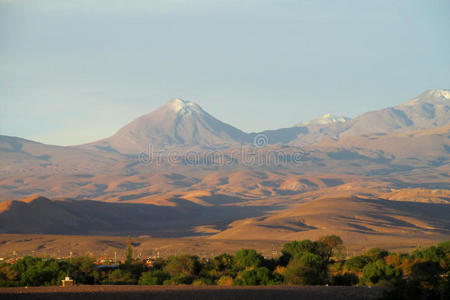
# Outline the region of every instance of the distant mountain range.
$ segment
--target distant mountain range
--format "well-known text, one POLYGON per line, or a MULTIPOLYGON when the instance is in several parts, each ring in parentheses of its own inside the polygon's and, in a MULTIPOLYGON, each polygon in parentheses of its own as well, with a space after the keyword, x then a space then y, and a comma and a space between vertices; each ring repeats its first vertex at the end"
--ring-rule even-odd
POLYGON ((393 107, 366 113, 349 122, 347 128, 341 135, 346 136, 362 135, 372 133, 384 133, 431 128, 447 125, 450 123, 450 92, 447 90, 439 89, 437 90, 430 90, 403 104, 393 107))
MULTIPOLYGON (((442 165, 447 161, 450 150, 448 135, 450 120, 450 93, 447 89, 430 90, 403 104, 393 107, 366 113, 353 119, 334 117, 330 115, 314 120, 305 125, 253 133, 246 133, 213 117, 196 104, 176 98, 151 113, 142 116, 123 127, 115 135, 102 140, 80 146, 66 147, 48 145, 15 137, 0 136, 0 169, 4 174, 21 172, 28 174, 39 172, 87 173, 124 171, 120 172, 135 172, 138 163, 135 159, 138 153, 147 152, 150 144, 162 153, 168 149, 187 151, 194 149, 219 149, 229 156, 234 148, 244 146, 252 147, 256 138, 262 138, 262 142, 277 148, 290 147, 297 152, 308 146, 308 152, 304 157, 305 163, 302 168, 320 169, 330 171, 331 161, 339 156, 339 172, 353 170, 353 165, 343 164, 343 156, 348 160, 366 157, 369 163, 398 163, 417 166, 425 166, 435 164, 442 165), (324 154, 341 152, 347 155, 324 154), (376 161, 372 157, 384 157, 376 161)), ((367 164, 359 173, 369 172, 367 164)), ((234 157, 234 164, 240 164, 239 158, 234 157)))
POLYGON ((265 134, 268 144, 310 145, 326 137, 337 139, 341 137, 366 135, 376 133, 386 133, 433 128, 450 124, 450 102, 450 90, 439 89, 427 91, 415 98, 401 105, 365 113, 353 119, 327 114, 317 119, 307 122, 298 124, 293 127, 274 130, 269 130, 257 133, 246 133, 215 118, 204 110, 197 104, 177 98, 172 100, 153 112, 142 116, 123 127, 111 137, 82 146, 84 148, 102 150, 127 154, 135 154, 147 150, 150 144, 160 149, 197 146, 204 147, 228 147, 243 144, 251 144, 257 134, 265 134))
POLYGON ((112 136, 89 144, 67 147, 48 145, 16 137, 0 136, 0 233, 109 234, 113 235, 144 234, 163 237, 209 235, 211 239, 287 239, 316 238, 321 234, 339 233, 347 242, 365 244, 368 238, 373 242, 388 238, 390 245, 413 244, 418 238, 440 240, 447 238, 450 231, 447 219, 450 197, 450 91, 441 89, 428 91, 401 105, 365 113, 353 119, 329 115, 291 127, 254 133, 247 133, 218 120, 194 103, 176 98, 156 110, 129 123, 112 136), (143 156, 150 144, 156 149, 158 157, 143 156))
POLYGON ((269 140, 274 143, 281 142, 296 145, 309 145, 319 141, 326 137, 336 139, 341 137, 358 136, 378 133, 383 134, 433 128, 450 124, 450 91, 443 89, 438 89, 434 90, 428 90, 417 97, 400 105, 379 110, 368 112, 350 120, 331 122, 325 118, 325 121, 314 121, 303 125, 299 124, 293 128, 270 131, 265 132, 270 136, 269 140))

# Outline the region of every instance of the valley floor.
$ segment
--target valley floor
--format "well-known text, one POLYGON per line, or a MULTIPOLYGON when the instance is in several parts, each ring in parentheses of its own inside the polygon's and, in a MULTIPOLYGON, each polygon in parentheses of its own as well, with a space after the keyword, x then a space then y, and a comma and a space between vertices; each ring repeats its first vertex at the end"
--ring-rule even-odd
POLYGON ((295 287, 291 286, 255 287, 243 287, 203 286, 199 287, 187 286, 89 286, 57 287, 6 288, 0 289, 0 299, 47 299, 51 300, 55 299, 82 299, 88 300, 93 299, 97 300, 102 299, 122 299, 126 300, 131 299, 221 299, 256 299, 260 300, 271 299, 296 299, 307 300, 326 299, 330 300, 351 299, 360 300, 375 299, 381 295, 385 288, 352 287, 330 286, 303 286, 295 287))
MULTIPOLYGON (((28 255, 44 257, 48 256, 60 258, 69 257, 70 253, 75 256, 91 255, 98 258, 117 258, 117 260, 125 260, 127 241, 127 236, 97 236, 63 235, 13 234, 0 234, 0 258, 22 257, 28 255)), ((158 256, 165 257, 171 255, 184 254, 197 255, 201 257, 212 257, 222 253, 233 253, 243 248, 255 249, 266 257, 280 256, 282 246, 291 240, 272 240, 266 239, 244 240, 219 239, 206 237, 184 238, 154 238, 147 236, 132 237, 133 250, 135 258, 144 258, 150 256, 158 256)), ((438 238, 414 238, 407 235, 394 237, 381 235, 367 236, 344 236, 339 232, 334 232, 342 236, 349 256, 357 255, 374 247, 380 247, 391 251, 408 252, 418 246, 430 246, 448 240, 448 236, 442 236, 438 238)), ((316 239, 316 236, 304 236, 299 239, 307 238, 316 239)))

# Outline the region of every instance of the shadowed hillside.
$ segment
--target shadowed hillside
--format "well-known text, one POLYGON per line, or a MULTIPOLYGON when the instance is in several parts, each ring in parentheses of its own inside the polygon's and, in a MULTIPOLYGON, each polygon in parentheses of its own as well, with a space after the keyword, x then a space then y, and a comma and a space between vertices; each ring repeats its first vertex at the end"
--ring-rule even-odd
POLYGON ((345 240, 350 240, 354 243, 362 244, 370 240, 378 240, 386 242, 393 239, 407 237, 413 239, 419 239, 426 236, 444 239, 450 235, 450 222, 448 218, 450 214, 450 205, 444 204, 405 202, 357 197, 346 197, 342 198, 324 197, 266 216, 237 221, 231 224, 229 229, 215 235, 214 238, 233 239, 256 239, 260 237, 275 239, 294 240, 309 238, 316 238, 325 234, 337 233, 345 240))
POLYGON ((32 233, 55 234, 98 234, 121 235, 131 234, 135 235, 144 234, 155 236, 183 236, 198 235, 194 227, 205 225, 210 225, 214 228, 223 228, 229 223, 237 219, 258 215, 270 209, 266 207, 235 207, 231 206, 211 207, 201 206, 182 199, 173 199, 177 206, 160 206, 148 204, 138 204, 110 203, 98 201, 81 201, 75 200, 53 201, 43 197, 38 197, 20 201, 13 201, 3 205, 3 209, 0 213, 0 233, 32 233))

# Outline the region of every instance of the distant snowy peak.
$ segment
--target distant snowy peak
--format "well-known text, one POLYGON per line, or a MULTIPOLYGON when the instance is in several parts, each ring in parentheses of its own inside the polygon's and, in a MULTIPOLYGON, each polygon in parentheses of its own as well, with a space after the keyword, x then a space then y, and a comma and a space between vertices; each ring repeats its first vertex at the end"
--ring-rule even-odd
POLYGON ((176 112, 189 112, 193 111, 198 112, 203 112, 203 109, 197 104, 193 102, 184 100, 179 98, 174 98, 165 105, 165 107, 172 110, 176 112))
POLYGON ((450 100, 450 90, 446 89, 433 89, 427 91, 412 99, 403 104, 404 105, 412 105, 426 103, 439 104, 443 104, 448 105, 448 101, 450 100))
POLYGON ((343 123, 348 121, 352 119, 351 118, 343 116, 338 116, 331 114, 324 114, 324 115, 316 119, 306 122, 302 122, 295 125, 294 126, 316 125, 325 125, 335 123, 343 123))
POLYGON ((215 118, 203 109, 196 103, 178 98, 174 98, 154 111, 139 117, 121 128, 117 133, 110 137, 90 144, 90 146, 99 149, 107 149, 125 154, 134 154, 144 152, 151 145, 159 149, 164 149, 169 147, 210 146, 238 145, 247 142, 251 139, 247 134, 238 129, 215 118))
POLYGON ((430 97, 434 98, 438 98, 442 100, 450 100, 450 90, 446 89, 433 89, 435 90, 430 90, 424 93, 423 95, 427 95, 430 97))

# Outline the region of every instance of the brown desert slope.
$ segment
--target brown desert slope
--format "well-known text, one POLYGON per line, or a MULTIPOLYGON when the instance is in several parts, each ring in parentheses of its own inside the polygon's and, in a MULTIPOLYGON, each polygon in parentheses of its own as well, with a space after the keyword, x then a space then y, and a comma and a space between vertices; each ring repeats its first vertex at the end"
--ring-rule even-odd
POLYGON ((387 240, 407 236, 411 238, 431 237, 445 239, 450 237, 450 206, 446 204, 439 204, 408 202, 402 202, 380 199, 357 197, 345 197, 339 198, 327 196, 266 216, 235 221, 226 230, 213 236, 213 238, 234 239, 255 239, 259 238, 270 239, 295 240, 306 238, 315 238, 328 234, 339 234, 347 241, 355 239, 362 243, 368 239, 379 238, 387 240))
POLYGON ((350 245, 355 238, 361 243, 370 239, 388 240, 398 238, 444 240, 450 236, 450 206, 446 204, 396 201, 359 196, 323 197, 276 212, 269 206, 245 206, 239 205, 203 206, 188 201, 176 199, 176 206, 161 206, 133 203, 109 203, 97 201, 86 201, 66 200, 54 201, 41 197, 32 198, 25 201, 11 201, 0 214, 0 226, 2 233, 84 234, 95 235, 149 235, 157 237, 208 236, 213 239, 242 240, 268 239, 273 240, 290 240, 306 238, 315 238, 327 234, 340 234, 350 245))
POLYGON ((32 233, 55 234, 71 234, 140 235, 145 234, 155 236, 186 236, 199 235, 195 227, 209 225, 220 229, 235 220, 263 214, 274 208, 261 206, 238 207, 234 206, 203 206, 181 199, 173 199, 177 206, 160 206, 149 204, 125 203, 109 203, 100 201, 80 200, 52 200, 42 197, 37 197, 22 201, 14 201, 3 203, 3 209, 0 213, 0 233, 32 233))
POLYGON ((123 167, 126 165, 119 162, 124 159, 116 154, 108 153, 97 153, 78 148, 48 145, 16 137, 6 136, 0 135, 0 171, 4 174, 15 174, 20 175, 29 174, 40 175, 40 173, 46 173, 59 172, 75 174, 80 173, 90 173, 99 170, 110 170, 117 167, 123 167))

